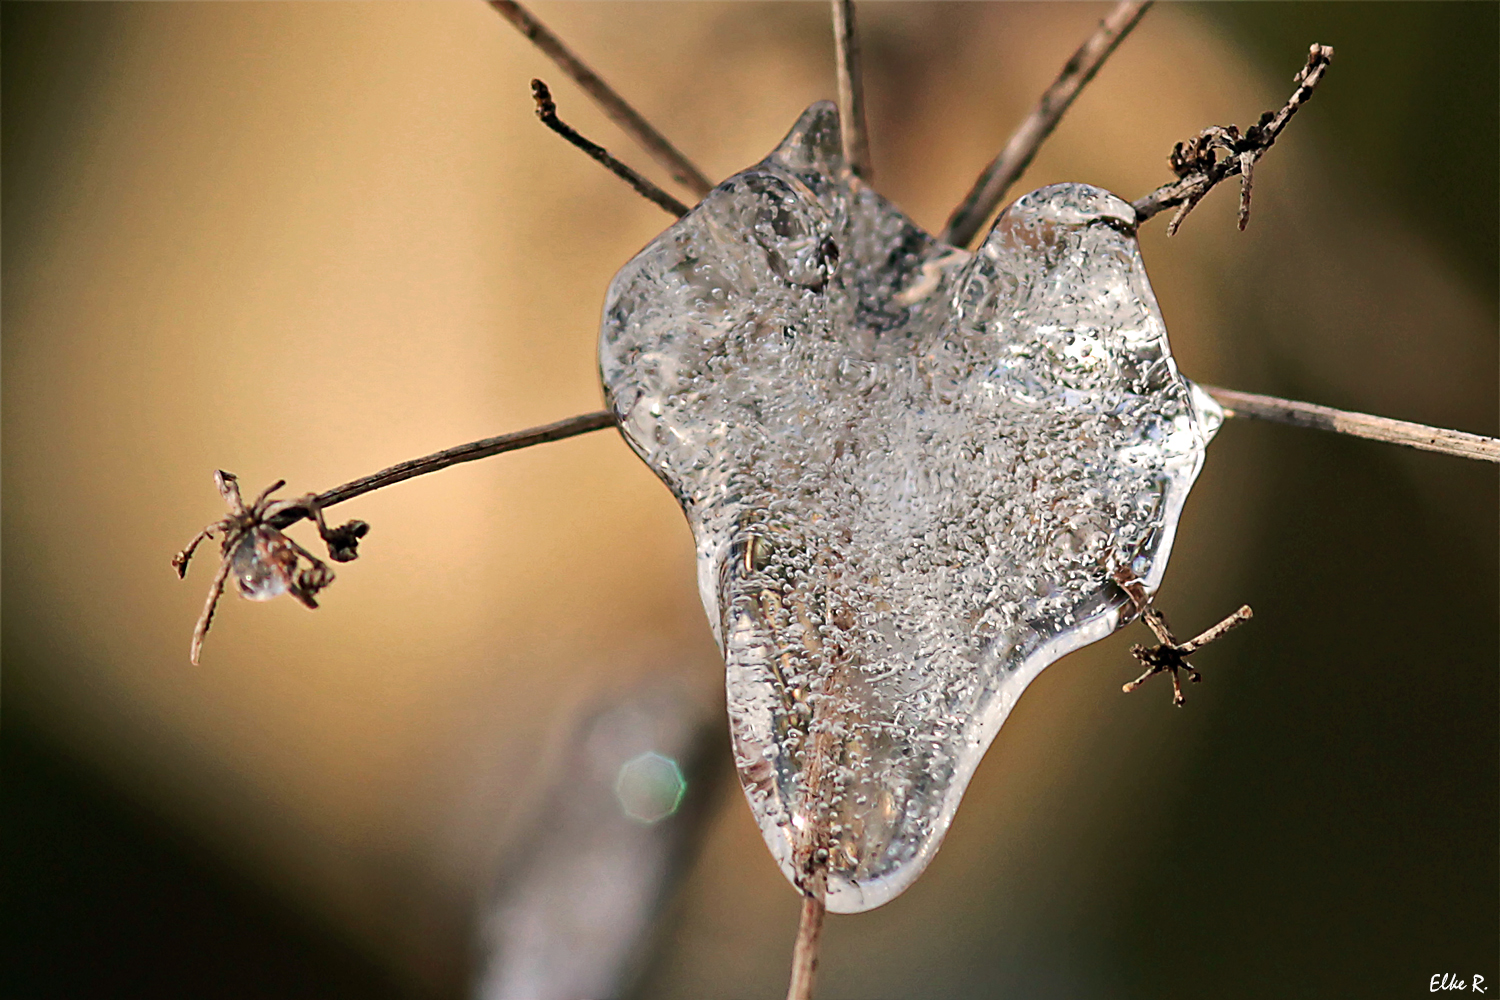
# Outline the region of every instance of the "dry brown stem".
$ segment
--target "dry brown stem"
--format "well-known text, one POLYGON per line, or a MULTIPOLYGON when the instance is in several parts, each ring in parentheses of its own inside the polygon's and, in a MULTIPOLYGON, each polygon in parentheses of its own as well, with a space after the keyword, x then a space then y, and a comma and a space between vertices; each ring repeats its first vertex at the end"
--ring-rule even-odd
POLYGON ((1204 385, 1204 389, 1225 408, 1226 416, 1253 418, 1329 431, 1464 458, 1500 463, 1500 439, 1461 431, 1438 428, 1406 421, 1335 409, 1319 405, 1204 385))
POLYGON ((546 83, 538 79, 532 79, 531 84, 538 117, 546 126, 628 183, 641 195, 661 208, 679 218, 688 213, 689 207, 669 194, 639 173, 617 160, 602 147, 588 140, 557 116, 556 107, 546 83))
POLYGON ((822 929, 826 912, 826 908, 819 892, 808 889, 803 897, 796 940, 794 946, 790 980, 786 1000, 812 1000, 822 929))
POLYGON ((964 200, 953 212, 940 238, 951 245, 965 247, 971 243, 984 223, 1000 205, 1005 194, 1031 162, 1040 146, 1051 133, 1078 94, 1150 7, 1150 0, 1122 0, 1100 23, 1097 28, 1068 61, 1042 96, 1035 108, 1014 132, 1000 153, 981 174, 964 200))
MULTIPOLYGON (((367 476, 348 482, 314 497, 320 508, 327 508, 384 487, 459 464, 489 457, 498 454, 614 426, 616 422, 613 411, 601 410, 509 434, 483 439, 397 464, 367 476)), ((283 528, 309 515, 293 510, 271 520, 276 527, 283 528)))
POLYGON ((490 0, 490 5, 551 59, 593 99, 610 119, 632 138, 677 181, 699 198, 715 186, 707 177, 525 8, 513 0, 490 0))
POLYGON ((870 156, 861 63, 861 55, 853 0, 830 0, 835 43, 838 101, 843 154, 853 173, 866 182, 873 181, 873 168, 870 156))
POLYGON ((171 561, 180 578, 184 578, 197 547, 208 538, 222 537, 221 560, 193 635, 189 657, 196 666, 217 606, 231 574, 236 553, 248 538, 253 544, 244 567, 260 577, 279 580, 281 587, 309 608, 317 608, 316 594, 333 582, 334 574, 322 561, 282 532, 287 527, 305 518, 313 519, 332 559, 342 562, 356 559, 358 541, 369 531, 369 524, 356 520, 330 529, 323 518, 323 509, 397 482, 509 451, 616 425, 613 411, 598 411, 519 432, 476 441, 396 465, 316 495, 310 494, 295 500, 271 501, 271 494, 285 485, 283 480, 270 485, 247 507, 242 501, 236 476, 221 470, 215 473, 216 486, 230 510, 228 516, 205 527, 171 561))
POLYGON ((1210 127, 1186 143, 1178 142, 1169 157, 1169 164, 1179 179, 1161 187, 1133 203, 1139 223, 1171 207, 1180 206, 1168 226, 1168 235, 1174 235, 1184 219, 1214 186, 1231 176, 1240 175, 1242 179, 1238 226, 1242 231, 1248 224, 1253 166, 1273 144, 1299 108, 1308 101, 1329 66, 1334 53, 1331 47, 1314 43, 1310 48, 1306 63, 1294 79, 1297 87, 1280 111, 1266 113, 1241 136, 1236 126, 1210 127))

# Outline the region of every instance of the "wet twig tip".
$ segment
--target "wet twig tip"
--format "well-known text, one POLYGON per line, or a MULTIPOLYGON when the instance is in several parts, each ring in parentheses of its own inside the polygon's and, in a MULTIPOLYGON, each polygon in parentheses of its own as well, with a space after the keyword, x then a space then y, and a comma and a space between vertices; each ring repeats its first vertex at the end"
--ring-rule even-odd
POLYGON ((1211 126, 1192 139, 1175 145, 1168 158, 1168 164, 1178 179, 1161 187, 1133 203, 1139 223, 1169 208, 1177 207, 1166 232, 1173 236, 1187 216, 1216 185, 1234 175, 1242 177, 1237 227, 1243 231, 1249 222, 1254 165, 1272 146, 1296 112, 1309 100, 1332 60, 1333 47, 1314 43, 1310 48, 1305 65, 1294 77, 1295 89, 1281 110, 1265 113, 1242 134, 1236 126, 1211 126))
POLYGON ((556 108, 549 89, 543 80, 533 78, 531 82, 531 88, 536 107, 536 114, 545 122, 550 117, 555 116, 556 108))

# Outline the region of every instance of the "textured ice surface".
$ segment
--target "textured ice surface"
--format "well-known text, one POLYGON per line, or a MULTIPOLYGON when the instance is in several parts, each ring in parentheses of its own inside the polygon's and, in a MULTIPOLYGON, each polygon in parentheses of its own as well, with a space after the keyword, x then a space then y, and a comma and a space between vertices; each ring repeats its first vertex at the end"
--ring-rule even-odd
POLYGON ((840 155, 836 110, 814 104, 771 157, 726 181, 620 270, 608 293, 601 338, 602 381, 628 441, 678 496, 696 536, 701 597, 726 659, 728 703, 739 777, 771 851, 794 884, 822 868, 830 910, 857 913, 904 891, 934 855, 976 765, 1024 688, 1047 664, 1117 628, 1128 603, 1112 576, 1125 569, 1154 591, 1161 580, 1177 519, 1222 413, 1177 372, 1137 247, 1131 206, 1089 185, 1053 185, 1017 200, 974 254, 939 243, 850 175, 840 155))

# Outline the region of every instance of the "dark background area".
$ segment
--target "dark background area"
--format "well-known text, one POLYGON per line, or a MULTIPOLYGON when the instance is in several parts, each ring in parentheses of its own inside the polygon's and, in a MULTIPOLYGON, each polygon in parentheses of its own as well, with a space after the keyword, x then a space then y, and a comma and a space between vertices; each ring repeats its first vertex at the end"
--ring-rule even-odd
MULTIPOLYGON (((1243 581, 1257 615, 1215 665, 1236 678, 1233 711, 1217 711, 1209 734, 1183 770, 1168 840, 1153 845, 1137 883, 1097 917, 1131 981, 1117 984, 1124 995, 1143 997, 1415 996, 1434 972, 1481 973, 1500 987, 1500 732, 1498 491, 1494 468, 1332 436, 1235 423, 1225 428, 1214 454, 1274 450, 1266 503, 1255 515, 1257 558, 1243 581), (1357 670, 1362 650, 1399 669, 1357 670), (1344 673, 1304 669, 1306 663, 1356 664, 1344 673), (1342 814, 1338 826, 1303 824, 1301 818, 1342 814), (1463 580, 1462 588, 1429 586, 1434 579, 1463 580)), ((82 762, 6 693, 0 730, 0 814, 3 818, 4 958, 0 987, 6 997, 399 997, 408 992, 378 955, 361 952, 342 932, 287 904, 82 762)), ((1378 31, 1365 4, 1210 4, 1202 11, 1276 81, 1288 79, 1312 39, 1335 43, 1339 57, 1316 101, 1323 150, 1336 150, 1351 185, 1397 210, 1496 309, 1500 7, 1491 3, 1381 4, 1378 31)), ((3 178, 5 242, 33 223, 27 208, 50 183, 49 149, 88 67, 113 42, 107 5, 3 4, 3 178)), ((1268 346, 1263 390, 1351 405, 1319 394, 1317 377, 1268 346)), ((5 566, 7 606, 23 567, 5 566)), ((965 995, 988 996, 996 984, 974 980, 965 995)))

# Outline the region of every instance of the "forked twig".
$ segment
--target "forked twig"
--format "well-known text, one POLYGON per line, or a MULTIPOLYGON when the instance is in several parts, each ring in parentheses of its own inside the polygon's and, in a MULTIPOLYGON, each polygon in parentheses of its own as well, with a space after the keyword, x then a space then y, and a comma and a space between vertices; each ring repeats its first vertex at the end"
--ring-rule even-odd
POLYGON ((1296 88, 1280 111, 1266 113, 1241 136, 1236 126, 1210 127, 1188 142, 1175 144, 1168 163, 1179 179, 1161 187, 1133 203, 1138 222, 1143 222, 1170 207, 1181 206, 1168 225, 1167 235, 1174 235, 1185 218, 1212 188, 1230 176, 1242 176, 1238 226, 1244 231, 1249 219, 1253 166, 1273 144, 1299 108, 1309 100, 1331 62, 1334 52, 1331 47, 1315 43, 1310 48, 1306 63, 1294 78, 1296 88))
POLYGON ((1335 409, 1319 405, 1204 385, 1203 389, 1225 407, 1227 417, 1246 417, 1323 430, 1465 458, 1500 463, 1500 439, 1466 432, 1433 427, 1411 422, 1335 409))
POLYGON ((860 48, 853 0, 830 0, 835 44, 838 103, 840 114, 841 142, 845 159, 854 174, 866 182, 873 181, 873 169, 869 147, 860 48))
POLYGON ((1152 0, 1121 0, 1064 66, 1056 79, 1043 94, 1036 107, 1011 136, 1000 153, 981 174, 964 200, 953 212, 940 238, 950 245, 965 247, 971 243, 984 223, 1000 205, 1005 194, 1030 164, 1037 151, 1082 89, 1150 7, 1152 0))
POLYGON ((546 83, 538 79, 532 79, 531 84, 538 117, 546 126, 628 183, 641 195, 679 219, 689 211, 689 207, 631 168, 617 160, 602 147, 585 138, 557 116, 556 107, 546 83))
POLYGON ((611 120, 632 138, 679 183, 700 198, 714 188, 714 183, 653 127, 525 8, 513 0, 490 0, 490 5, 560 67, 594 100, 611 120))
POLYGON ((827 908, 818 892, 810 891, 804 894, 800 913, 798 931, 794 946, 787 1000, 811 1000, 818 961, 822 929, 827 908))
POLYGON ((1161 673, 1170 673, 1173 686, 1173 706, 1182 707, 1185 703, 1178 671, 1186 672, 1191 682, 1201 682, 1201 674, 1186 660, 1187 656, 1202 648, 1253 617, 1251 608, 1247 604, 1191 640, 1180 642, 1172 633, 1163 614, 1152 606, 1142 584, 1127 570, 1115 573, 1115 580, 1132 600, 1141 618, 1158 640, 1158 645, 1148 647, 1137 644, 1132 646, 1131 653, 1148 669, 1138 677, 1122 686, 1123 693, 1130 693, 1138 689, 1150 678, 1161 673))

